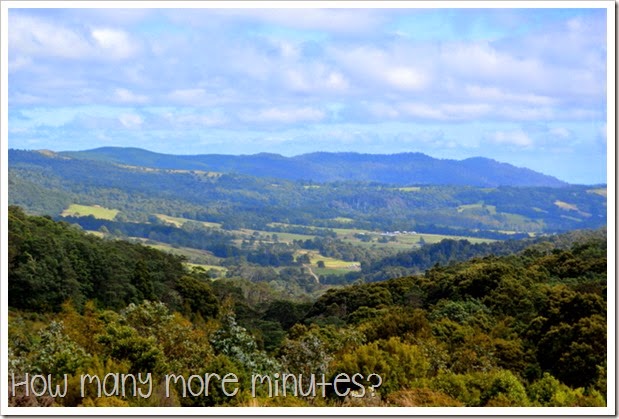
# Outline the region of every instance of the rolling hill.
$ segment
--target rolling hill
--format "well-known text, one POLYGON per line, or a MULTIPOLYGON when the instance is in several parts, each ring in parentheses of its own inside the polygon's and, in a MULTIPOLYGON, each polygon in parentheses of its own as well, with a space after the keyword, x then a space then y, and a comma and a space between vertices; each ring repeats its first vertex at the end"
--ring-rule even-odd
MULTIPOLYGON (((32 212, 58 216, 73 204, 94 205, 119 210, 118 217, 136 221, 145 220, 154 213, 225 224, 227 228, 263 228, 272 222, 316 227, 349 228, 389 231, 415 230, 430 233, 475 236, 482 233, 491 238, 503 232, 535 233, 564 231, 579 228, 597 228, 606 224, 606 198, 598 193, 604 188, 578 185, 566 185, 562 187, 534 186, 489 186, 441 185, 401 186, 375 182, 352 180, 320 183, 228 173, 200 170, 162 169, 140 166, 136 166, 137 158, 130 159, 124 164, 81 158, 50 152, 9 150, 9 203, 22 206, 32 212)), ((325 167, 335 167, 338 155, 326 155, 322 160, 325 167)), ((402 171, 403 164, 384 171, 386 176, 402 171)), ((392 156, 370 156, 386 163, 392 156)), ((366 159, 371 157, 353 154, 349 159, 366 159)), ((292 160, 278 156, 289 164, 292 160)), ((142 150, 132 150, 142 155, 142 150)))
POLYGON ((286 157, 276 154, 263 153, 252 155, 227 155, 215 154, 193 155, 179 155, 161 154, 137 148, 104 147, 85 151, 67 151, 59 153, 60 156, 104 161, 128 165, 166 169, 199 170, 242 174, 260 177, 269 177, 290 180, 301 180, 321 182, 348 181, 376 182, 403 186, 410 185, 462 185, 482 187, 513 186, 529 186, 560 187, 568 185, 561 180, 527 169, 485 158, 477 157, 460 160, 438 159, 419 153, 404 153, 385 155, 350 153, 333 153, 319 152, 290 157, 286 157))

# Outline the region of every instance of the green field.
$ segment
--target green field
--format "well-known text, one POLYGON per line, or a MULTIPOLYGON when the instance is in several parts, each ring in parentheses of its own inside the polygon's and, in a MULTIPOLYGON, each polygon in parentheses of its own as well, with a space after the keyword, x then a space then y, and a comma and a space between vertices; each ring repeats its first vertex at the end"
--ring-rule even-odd
POLYGON ((596 189, 592 189, 587 191, 588 193, 592 193, 597 194, 601 196, 606 197, 607 195, 607 189, 605 188, 598 188, 596 189))
POLYGON ((106 235, 102 232, 98 231, 86 230, 87 233, 94 235, 100 238, 104 238, 105 236, 106 235))
POLYGON ((354 222, 354 219, 345 217, 338 217, 331 219, 333 221, 343 223, 350 223, 354 222))
POLYGON ((186 258, 188 264, 204 266, 218 266, 212 263, 217 263, 221 259, 204 250, 185 247, 180 247, 172 246, 166 243, 158 242, 143 238, 132 237, 129 239, 140 242, 145 245, 159 250, 179 256, 182 256, 186 258))
POLYGON ((477 203, 475 204, 470 204, 460 205, 457 209, 457 213, 461 213, 469 211, 474 211, 485 210, 488 214, 493 215, 497 215, 496 206, 492 205, 486 205, 482 203, 477 203))
MULTIPOLYGON (((395 241, 384 243, 377 242, 382 236, 377 232, 367 230, 339 228, 328 229, 333 231, 337 234, 337 238, 355 245, 366 247, 370 247, 374 245, 382 247, 401 249, 410 249, 410 246, 419 242, 422 237, 426 244, 432 244, 437 243, 445 239, 460 240, 467 240, 473 243, 488 243, 496 241, 495 239, 481 238, 465 236, 453 235, 430 234, 426 233, 414 234, 402 234, 395 236, 395 241), (372 237, 372 241, 368 242, 364 242, 354 236, 357 234, 366 234, 372 237)), ((272 225, 302 227, 298 225, 279 223, 272 223, 272 225)), ((300 235, 307 238, 311 238, 313 236, 306 236, 300 235)), ((327 229, 320 227, 316 227, 316 229, 327 229)), ((279 235, 285 233, 275 233, 279 235)))
MULTIPOLYGON (((497 240, 462 236, 420 233, 422 234, 403 233, 386 237, 384 233, 366 230, 350 228, 331 228, 330 230, 336 233, 338 239, 353 245, 365 248, 390 249, 394 252, 410 250, 420 247, 423 243, 428 244, 435 244, 445 239, 460 240, 467 240, 472 243, 489 243, 497 240), (370 239, 361 240, 358 234, 363 234, 370 239)), ((310 255, 311 269, 316 275, 342 274, 359 270, 361 265, 357 262, 350 262, 322 256, 317 252, 308 250, 300 250, 296 252, 295 257, 305 253, 310 255), (325 268, 318 268, 317 263, 321 259, 325 264, 325 268)), ((229 230, 229 232, 237 235, 237 239, 233 241, 235 245, 240 246, 244 240, 252 238, 256 239, 256 245, 260 242, 277 242, 289 244, 296 240, 312 240, 315 235, 277 232, 249 229, 229 230)), ((185 256, 191 264, 208 269, 216 265, 218 259, 207 252, 195 249, 174 247, 161 243, 151 243, 150 246, 175 254, 185 256)), ((156 214, 159 219, 180 228, 185 222, 196 222, 211 228, 221 228, 221 224, 210 222, 197 221, 185 218, 156 214)), ((280 223, 272 223, 271 226, 294 227, 306 227, 299 225, 280 223)), ((471 209, 481 208, 481 204, 462 205, 464 211, 471 209)), ((354 220, 338 216, 337 221, 342 222, 354 221, 354 220)), ((324 227, 313 227, 317 230, 328 230, 324 227)), ((492 206, 485 207, 491 211, 496 209, 492 206)))
POLYGON ((98 219, 113 220, 120 210, 106 208, 96 205, 91 206, 75 204, 71 204, 70 206, 61 213, 61 216, 75 216, 80 217, 91 216, 91 215, 98 219))
POLYGON ((331 273, 344 273, 359 270, 360 268, 360 263, 358 262, 346 261, 320 255, 317 251, 303 249, 295 252, 295 257, 305 254, 309 254, 311 269, 318 274, 318 270, 323 269, 329 269, 335 271, 331 273), (325 268, 318 268, 317 265, 319 261, 323 261, 325 265, 325 268))
POLYGON ((164 222, 174 225, 176 227, 181 227, 184 223, 189 222, 194 222, 199 223, 206 227, 211 228, 222 228, 220 223, 200 221, 179 217, 174 217, 162 214, 155 214, 155 216, 164 222))
POLYGON ((192 270, 203 270, 207 272, 211 271, 215 271, 215 275, 214 276, 218 277, 222 277, 226 275, 227 271, 227 268, 221 266, 204 264, 192 263, 186 263, 184 264, 192 270))

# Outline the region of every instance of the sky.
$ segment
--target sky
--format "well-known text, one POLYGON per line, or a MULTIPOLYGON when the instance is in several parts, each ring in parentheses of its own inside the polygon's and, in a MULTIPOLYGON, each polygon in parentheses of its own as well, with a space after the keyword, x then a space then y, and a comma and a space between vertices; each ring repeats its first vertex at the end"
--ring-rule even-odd
POLYGON ((584 8, 503 9, 470 9, 282 8, 229 9, 187 8, 115 9, 53 8, 53 3, 41 3, 51 8, 28 9, 10 8, 8 16, 8 147, 23 149, 82 150, 105 146, 138 147, 171 154, 249 154, 268 152, 290 156, 316 151, 376 153, 422 152, 434 157, 456 159, 481 156, 536 170, 575 184, 606 183, 606 89, 607 59, 606 9, 584 8))

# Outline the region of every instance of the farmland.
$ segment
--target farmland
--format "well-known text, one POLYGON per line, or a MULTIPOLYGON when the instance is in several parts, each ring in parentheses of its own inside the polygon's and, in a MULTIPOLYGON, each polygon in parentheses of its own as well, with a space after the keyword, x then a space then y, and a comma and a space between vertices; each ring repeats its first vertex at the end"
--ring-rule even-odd
POLYGON ((99 219, 109 220, 113 220, 115 218, 119 211, 115 209, 104 208, 104 207, 97 205, 88 206, 88 205, 71 204, 67 209, 62 212, 61 216, 77 216, 81 217, 92 216, 99 219))

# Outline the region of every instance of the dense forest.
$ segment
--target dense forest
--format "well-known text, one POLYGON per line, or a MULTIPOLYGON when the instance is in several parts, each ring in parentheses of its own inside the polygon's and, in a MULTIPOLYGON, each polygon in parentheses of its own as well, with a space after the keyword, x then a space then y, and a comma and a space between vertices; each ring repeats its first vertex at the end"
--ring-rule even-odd
POLYGON ((137 148, 104 147, 92 150, 60 152, 60 156, 111 162, 127 165, 163 169, 202 170, 243 174, 252 176, 293 180, 310 180, 321 183, 350 180, 374 182, 404 186, 411 184, 450 185, 490 187, 503 186, 538 186, 557 187, 566 186, 566 183, 547 175, 490 159, 478 157, 463 160, 437 159, 421 153, 402 153, 383 155, 342 152, 338 153, 318 152, 291 157, 268 153, 241 156, 216 154, 204 155, 174 155, 157 153, 137 148))
MULTIPOLYGON (((59 383, 67 373, 68 390, 62 397, 24 391, 23 385, 8 400, 14 406, 543 406, 606 406, 607 361, 607 240, 605 230, 580 231, 554 236, 481 244, 447 240, 404 252, 381 255, 365 260, 354 285, 334 286, 306 279, 320 291, 316 294, 293 294, 278 286, 278 282, 245 275, 241 265, 233 264, 225 277, 214 277, 210 272, 187 264, 184 257, 172 255, 113 234, 94 235, 73 222, 29 214, 15 206, 9 207, 9 378, 21 383, 27 374, 40 374, 59 383), (80 393, 81 374, 104 376, 111 372, 128 375, 152 373, 154 384, 149 398, 112 392, 99 398, 95 385, 80 393), (276 378, 285 373, 320 377, 332 384, 326 391, 293 395, 289 386, 287 396, 270 394, 264 385, 252 394, 252 375, 261 374, 276 378), (229 372, 238 377, 240 390, 232 396, 215 380, 205 386, 210 390, 194 396, 178 381, 166 387, 163 377, 172 373, 187 377, 229 372), (341 380, 342 374, 364 376, 356 382, 341 380), (373 373, 381 377, 380 383, 368 379, 373 373), (398 273, 397 266, 411 271, 398 273)), ((299 241, 293 246, 321 247, 338 250, 338 238, 326 233, 307 242, 299 241)), ((278 270, 297 269, 302 277, 304 260, 291 260, 278 270)), ((247 260, 260 254, 253 245, 237 258, 247 260)), ((279 273, 269 262, 261 268, 279 273)), ((339 240, 342 252, 347 242, 339 240)), ((271 250, 278 248, 274 238, 271 250)))

